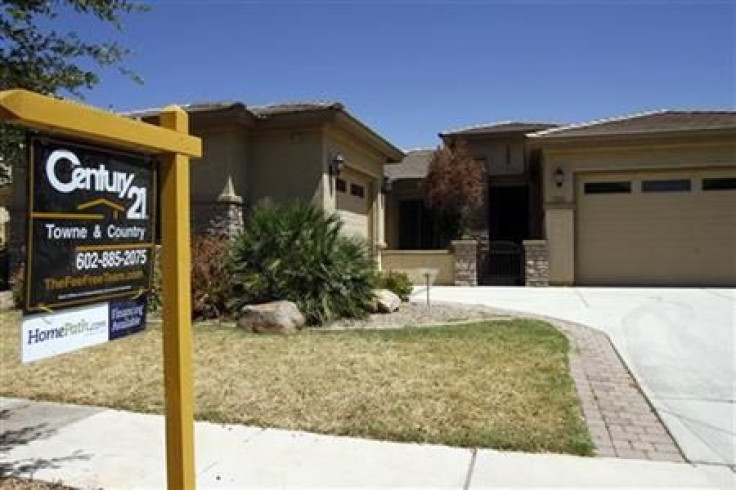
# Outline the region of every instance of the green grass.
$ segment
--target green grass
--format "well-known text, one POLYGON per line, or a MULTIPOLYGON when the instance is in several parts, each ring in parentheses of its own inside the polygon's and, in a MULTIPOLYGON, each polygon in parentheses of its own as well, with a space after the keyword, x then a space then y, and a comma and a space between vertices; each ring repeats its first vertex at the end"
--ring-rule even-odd
MULTIPOLYGON (((196 418, 201 419, 380 439, 526 451, 591 454, 592 446, 568 370, 566 337, 543 321, 513 320, 419 329, 344 331, 307 331, 289 337, 246 334, 230 327, 198 325, 195 329, 196 418)), ((146 332, 103 345, 24 366, 19 363, 18 315, 9 313, 1 317, 0 340, 2 360, 1 395, 96 405, 160 414, 163 410, 162 351, 160 327, 152 326, 146 332)))

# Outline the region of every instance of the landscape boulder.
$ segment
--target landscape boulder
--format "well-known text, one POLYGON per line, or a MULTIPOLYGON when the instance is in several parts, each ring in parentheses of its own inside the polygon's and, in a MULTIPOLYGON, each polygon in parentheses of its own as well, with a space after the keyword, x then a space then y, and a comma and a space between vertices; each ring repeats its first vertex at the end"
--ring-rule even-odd
POLYGON ((401 305, 401 301, 400 297, 391 291, 386 289, 378 289, 373 291, 374 296, 373 309, 374 312, 383 313, 391 313, 397 311, 401 305))
POLYGON ((305 325, 306 319, 300 311, 295 303, 288 301, 275 301, 275 302, 253 305, 247 305, 241 311, 238 321, 238 326, 249 332, 264 333, 293 334, 305 325))

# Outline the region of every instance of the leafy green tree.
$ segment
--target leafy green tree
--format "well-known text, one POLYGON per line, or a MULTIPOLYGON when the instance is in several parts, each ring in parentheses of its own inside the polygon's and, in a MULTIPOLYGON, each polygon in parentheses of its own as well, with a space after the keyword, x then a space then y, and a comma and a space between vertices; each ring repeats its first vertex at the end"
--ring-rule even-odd
MULTIPOLYGON (((100 80, 94 69, 117 66, 122 73, 140 83, 139 77, 120 64, 131 52, 116 42, 95 42, 83 39, 76 31, 59 32, 52 26, 62 10, 73 12, 82 17, 90 17, 121 30, 124 15, 147 10, 147 6, 137 2, 125 0, 2 0, 0 11, 0 90, 22 88, 49 95, 65 93, 81 98, 83 90, 93 88, 100 80)), ((0 186, 9 181, 11 164, 22 156, 22 131, 0 124, 0 186)))

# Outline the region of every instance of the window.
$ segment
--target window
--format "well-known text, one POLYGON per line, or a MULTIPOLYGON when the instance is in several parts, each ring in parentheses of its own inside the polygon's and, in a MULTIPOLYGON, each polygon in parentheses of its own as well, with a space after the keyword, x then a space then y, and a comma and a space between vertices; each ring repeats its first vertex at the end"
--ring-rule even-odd
POLYGON ((688 179, 675 179, 671 180, 646 180, 642 182, 642 192, 689 192, 691 189, 691 181, 688 179))
POLYGON ((736 190, 736 178, 704 178, 702 182, 702 190, 705 191, 734 190, 736 190))
POLYGON ((623 193, 631 193, 631 182, 592 182, 584 184, 584 194, 600 194, 623 193))
POLYGON ((365 190, 364 186, 352 183, 351 182, 350 191, 351 195, 361 198, 363 198, 365 194, 365 190))
POLYGON ((337 178, 335 183, 336 189, 339 192, 346 192, 347 185, 345 180, 338 178, 337 178))

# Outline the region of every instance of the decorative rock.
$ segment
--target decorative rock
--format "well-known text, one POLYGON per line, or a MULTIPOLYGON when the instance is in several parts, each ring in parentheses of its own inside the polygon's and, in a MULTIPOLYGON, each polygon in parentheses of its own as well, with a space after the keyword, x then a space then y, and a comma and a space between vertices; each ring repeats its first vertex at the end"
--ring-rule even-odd
POLYGON ((391 291, 386 289, 378 289, 373 292, 375 297, 374 304, 374 311, 381 313, 391 313, 398 310, 401 303, 400 297, 391 291))
POLYGON ((238 320, 238 326, 250 332, 263 333, 292 334, 304 326, 306 322, 305 318, 299 310, 295 303, 288 301, 278 301, 255 305, 248 305, 244 307, 238 320))

